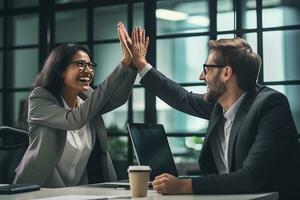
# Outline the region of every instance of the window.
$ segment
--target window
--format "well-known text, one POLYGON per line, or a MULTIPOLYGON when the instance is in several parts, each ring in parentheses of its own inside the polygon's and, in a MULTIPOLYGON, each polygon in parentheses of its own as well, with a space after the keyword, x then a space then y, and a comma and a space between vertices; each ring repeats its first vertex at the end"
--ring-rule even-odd
POLYGON ((293 25, 299 25, 300 23, 300 18, 299 14, 300 10, 300 6, 299 1, 295 0, 290 0, 288 3, 283 1, 275 1, 263 0, 262 2, 263 6, 262 13, 262 20, 263 26, 264 28, 271 27, 277 27, 293 25))
MULTIPOLYGON (((3 94, 4 93, 0 92, 0 105, 4 104, 3 103, 3 94)), ((2 126, 3 116, 3 112, 0 112, 0 123, 2 126)), ((2 108, 1 109, 2 111, 2 108)))
POLYGON ((38 44, 38 16, 29 14, 30 15, 19 15, 11 17, 9 20, 10 29, 14 34, 9 35, 11 38, 12 43, 10 45, 16 46, 19 45, 27 45, 38 44))
POLYGON ((134 88, 132 94, 133 107, 132 105, 133 113, 133 121, 137 123, 142 123, 144 122, 145 106, 145 89, 143 88, 134 88))
POLYGON ((268 31, 263 34, 263 38, 264 44, 263 43, 264 51, 264 81, 276 81, 295 80, 299 80, 300 75, 300 71, 299 66, 300 62, 298 58, 297 60, 298 55, 297 51, 300 50, 299 43, 296 41, 299 41, 300 31, 298 30, 289 30, 287 31, 268 31), (276 45, 274 45, 274 41, 276 41, 276 45))
POLYGON ((17 8, 30 7, 39 5, 38 4, 38 0, 25 0, 27 1, 21 0, 13 0, 8 2, 11 4, 10 7, 17 8))
POLYGON ((230 31, 235 29, 235 22, 236 22, 234 10, 234 1, 232 0, 217 0, 217 30, 220 31, 230 31))
POLYGON ((29 94, 29 92, 11 92, 13 93, 9 93, 9 95, 13 100, 13 122, 13 126, 26 130, 28 129, 27 118, 27 105, 29 94))
MULTIPOLYGON (((2 76, 3 72, 3 51, 0 50, 0 73, 2 76)), ((3 79, 1 79, 0 84, 0 91, 3 87, 3 79)))
POLYGON ((9 12, 4 12, 0 19, 0 26, 3 27, 0 31, 0 63, 1 81, 0 85, 1 95, 1 113, 5 113, 1 119, 1 124, 12 126, 24 129, 27 129, 27 113, 26 109, 27 105, 26 101, 33 81, 39 70, 39 23, 38 0, 31 0, 25 1, 17 0, 9 1, 5 0, 9 9, 9 12))
POLYGON ((30 88, 38 72, 38 50, 36 49, 19 49, 17 50, 13 50, 9 51, 9 62, 11 65, 11 72, 10 87, 13 88, 30 88))
POLYGON ((56 3, 59 4, 73 3, 85 1, 86 0, 55 0, 56 3))
POLYGON ((157 26, 157 35, 161 35, 173 33, 184 33, 201 32, 205 32, 209 31, 209 27, 210 21, 208 15, 208 1, 196 1, 174 0, 170 0, 166 1, 158 1, 157 4, 156 14, 157 26))
POLYGON ((87 22, 86 15, 86 10, 80 9, 78 10, 64 11, 60 11, 55 13, 55 20, 56 24, 55 29, 55 37, 56 43, 71 42, 82 42, 87 40, 87 29, 86 20, 87 22))
MULTIPOLYGON (((161 0, 153 1, 145 0, 123 1, 116 0, 104 1, 64 0, 53 0, 54 5, 53 9, 50 1, 26 0, 0 0, 0 68, 0 124, 17 126, 25 128, 21 122, 23 120, 21 110, 25 109, 24 99, 28 97, 32 82, 42 67, 47 56, 54 47, 62 43, 80 43, 90 48, 98 65, 93 82, 94 86, 102 82, 110 74, 122 57, 116 27, 117 21, 123 21, 129 31, 136 26, 147 27, 146 33, 151 35, 150 42, 152 48, 148 50, 148 58, 152 65, 168 77, 179 83, 188 91, 199 93, 206 93, 206 86, 199 78, 202 69, 201 65, 205 62, 208 54, 207 44, 210 39, 231 38, 237 36, 245 38, 250 44, 255 52, 259 53, 263 59, 263 63, 258 81, 271 87, 285 94, 289 100, 298 131, 300 134, 300 108, 298 101, 300 93, 299 47, 300 25, 300 0, 279 1, 261 0, 161 0), (3 12, 4 1, 8 7, 10 12, 3 12)), ((139 75, 136 80, 129 101, 121 107, 103 115, 109 137, 109 148, 117 170, 119 177, 126 176, 127 165, 135 162, 134 157, 126 131, 126 122, 130 121, 142 123, 150 121, 156 116, 154 122, 160 123, 164 125, 175 160, 180 174, 193 173, 198 169, 197 160, 209 121, 184 114, 170 107, 158 98, 153 97, 139 84, 139 75)))
POLYGON ((97 67, 94 80, 95 84, 98 84, 106 79, 106 78, 115 68, 119 63, 121 58, 121 54, 120 45, 119 43, 106 43, 102 44, 98 44, 94 46, 94 54, 95 62, 97 63, 97 67), (111 56, 107 56, 108 53, 111 56))
POLYGON ((126 27, 127 23, 127 6, 125 5, 117 5, 119 6, 114 6, 100 7, 96 8, 94 14, 94 39, 97 40, 112 39, 116 39, 118 38, 117 31, 117 24, 120 20, 121 21, 125 24, 126 27))
MULTIPOLYGON (((185 114, 172 108, 158 98, 156 98, 157 111, 158 119, 158 123, 163 124, 165 129, 167 133, 205 133, 208 125, 208 121, 204 119, 200 119, 200 118, 185 114)), ((195 86, 193 87, 186 87, 185 89, 190 92, 197 93, 205 93, 206 91, 206 87, 204 86, 195 86)))
POLYGON ((199 37, 189 37, 170 39, 157 39, 157 69, 159 70, 168 77, 180 83, 184 83, 193 82, 191 83, 199 82, 199 77, 202 70, 202 64, 205 63, 208 54, 208 50, 207 45, 209 38, 208 36, 203 36, 199 37))
POLYGON ((300 126, 300 122, 299 124, 300 118, 300 107, 299 103, 300 93, 299 94, 300 86, 298 85, 277 85, 273 86, 271 85, 270 87, 286 95, 288 99, 292 112, 296 125, 299 134, 300 126))
POLYGON ((300 79, 300 71, 297 66, 298 66, 300 61, 297 52, 299 48, 297 45, 299 42, 299 36, 300 32, 299 23, 300 25, 299 19, 300 5, 298 1, 292 0, 287 3, 279 1, 271 1, 263 0, 262 3, 263 7, 262 10, 263 40, 263 81, 271 87, 281 92, 287 96, 291 107, 292 112, 297 128, 298 133, 300 133, 300 114, 298 103, 300 79))
POLYGON ((0 28, 1 26, 0 33, 0 47, 2 50, 3 44, 3 28, 4 30, 3 25, 3 17, 0 16, 0 28))

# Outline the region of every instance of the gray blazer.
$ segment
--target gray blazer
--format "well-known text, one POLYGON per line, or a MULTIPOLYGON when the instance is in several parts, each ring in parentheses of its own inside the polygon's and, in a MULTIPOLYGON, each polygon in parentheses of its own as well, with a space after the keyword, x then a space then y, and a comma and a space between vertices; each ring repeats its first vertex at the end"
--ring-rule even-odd
POLYGON ((56 166, 62 155, 66 139, 66 130, 74 130, 79 129, 87 123, 90 123, 93 145, 93 149, 87 165, 87 169, 82 179, 91 182, 116 181, 116 174, 110 157, 107 151, 107 135, 103 120, 101 115, 110 111, 118 107, 126 102, 131 92, 137 72, 137 70, 127 67, 120 63, 112 73, 93 91, 92 89, 79 95, 86 101, 73 110, 68 110, 63 107, 62 100, 56 98, 47 90, 41 87, 35 88, 31 93, 29 99, 28 119, 29 127, 29 146, 23 158, 15 171, 16 175, 14 183, 33 183, 38 184, 44 187, 65 187, 59 176, 55 177, 48 177, 56 170, 56 166))

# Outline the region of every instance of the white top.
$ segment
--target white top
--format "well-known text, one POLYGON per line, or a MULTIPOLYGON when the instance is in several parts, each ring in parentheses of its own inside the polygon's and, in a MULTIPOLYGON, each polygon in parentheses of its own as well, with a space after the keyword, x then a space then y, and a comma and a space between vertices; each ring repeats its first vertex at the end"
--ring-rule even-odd
POLYGON ((222 161, 223 161, 222 165, 217 165, 218 170, 220 174, 225 174, 229 173, 228 152, 228 147, 231 129, 237 112, 244 97, 246 93, 243 93, 239 98, 227 111, 223 110, 225 121, 224 127, 219 127, 217 137, 212 137, 212 145, 216 148, 219 155, 214 155, 216 156, 220 156, 222 161))
MULTIPOLYGON (((67 136, 65 145, 63 153, 61 158, 58 163, 57 168, 59 174, 62 180, 66 186, 77 185, 80 181, 84 172, 85 172, 86 166, 92 150, 92 142, 91 131, 89 123, 88 123, 78 130, 67 130, 67 136)), ((70 108, 67 104, 63 98, 64 107, 69 110, 70 108)), ((83 103, 83 100, 78 97, 78 102, 79 104, 83 103)))

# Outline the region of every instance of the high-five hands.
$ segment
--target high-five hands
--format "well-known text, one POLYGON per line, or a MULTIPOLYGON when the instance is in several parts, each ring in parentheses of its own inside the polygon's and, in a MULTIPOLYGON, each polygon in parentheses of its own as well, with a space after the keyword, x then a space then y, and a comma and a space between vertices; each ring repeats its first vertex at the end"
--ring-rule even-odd
POLYGON ((146 58, 147 50, 149 42, 149 37, 146 37, 145 34, 145 30, 141 29, 141 27, 136 27, 138 28, 134 28, 134 31, 133 29, 131 37, 132 43, 132 48, 133 60, 132 60, 134 65, 140 70, 144 68, 145 67, 147 63, 146 58))
POLYGON ((118 36, 122 50, 122 54, 123 54, 121 62, 125 65, 129 65, 132 64, 137 68, 140 70, 144 68, 145 67, 147 63, 146 58, 147 50, 149 42, 149 37, 145 37, 145 30, 144 30, 140 27, 134 28, 133 32, 132 30, 131 38, 130 38, 124 25, 121 21, 117 25, 118 32, 118 36))
POLYGON ((122 58, 121 62, 125 65, 129 65, 131 63, 133 56, 131 50, 132 46, 132 42, 123 23, 121 22, 120 21, 117 25, 118 32, 118 36, 122 50, 123 57, 122 58))

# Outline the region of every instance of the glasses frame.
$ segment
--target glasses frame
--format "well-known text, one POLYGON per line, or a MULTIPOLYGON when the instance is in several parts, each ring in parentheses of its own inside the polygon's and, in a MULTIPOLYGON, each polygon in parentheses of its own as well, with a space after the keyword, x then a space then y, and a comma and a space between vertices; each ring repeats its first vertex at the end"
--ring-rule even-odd
POLYGON ((82 60, 78 60, 70 62, 70 64, 76 64, 77 67, 80 72, 81 72, 85 71, 87 67, 93 72, 96 70, 97 64, 95 62, 91 62, 87 63, 86 61, 82 60))
POLYGON ((210 64, 203 64, 203 71, 206 76, 207 72, 207 68, 223 68, 227 66, 228 65, 224 65, 210 64))

